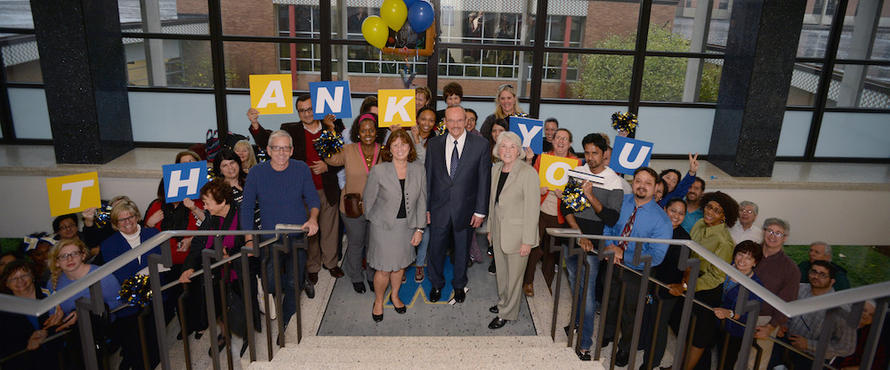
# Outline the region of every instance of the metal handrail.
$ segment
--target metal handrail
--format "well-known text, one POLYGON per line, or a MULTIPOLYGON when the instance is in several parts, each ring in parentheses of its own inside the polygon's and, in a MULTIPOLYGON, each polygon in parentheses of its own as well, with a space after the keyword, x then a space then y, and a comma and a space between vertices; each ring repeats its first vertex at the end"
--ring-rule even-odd
POLYGON ((82 278, 75 281, 69 285, 40 300, 28 299, 0 293, 0 311, 26 315, 39 316, 51 310, 63 302, 88 289, 93 285, 137 258, 147 258, 146 253, 173 237, 232 235, 276 235, 302 232, 302 230, 289 229, 265 230, 227 230, 193 231, 185 230, 163 231, 114 259, 106 263, 82 278))
POLYGON ((816 296, 790 302, 784 300, 747 276, 696 242, 691 240, 663 239, 611 236, 588 234, 581 234, 577 229, 557 228, 548 228, 547 232, 552 236, 566 238, 578 238, 664 244, 681 245, 685 246, 729 276, 781 313, 789 317, 799 316, 804 314, 826 310, 872 299, 886 297, 890 291, 890 282, 883 282, 849 289, 826 295, 816 296))

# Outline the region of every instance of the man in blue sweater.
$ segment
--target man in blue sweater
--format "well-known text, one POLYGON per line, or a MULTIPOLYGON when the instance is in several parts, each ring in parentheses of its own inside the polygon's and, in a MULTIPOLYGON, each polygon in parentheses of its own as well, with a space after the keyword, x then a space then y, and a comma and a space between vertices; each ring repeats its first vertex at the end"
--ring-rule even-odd
MULTIPOLYGON (((277 224, 302 224, 302 228, 308 237, 317 233, 318 229, 317 219, 319 214, 320 200, 314 185, 309 168, 305 162, 291 159, 293 148, 292 137, 286 131, 278 130, 270 135, 267 150, 271 160, 253 167, 250 171, 245 184, 241 210, 239 215, 241 228, 245 230, 254 230, 254 210, 257 204, 260 208, 261 226, 262 230, 274 230, 277 224)), ((282 305, 283 314, 281 318, 286 326, 290 318, 296 311, 295 279, 292 258, 282 258, 285 270, 282 289, 285 295, 282 305)), ((298 280, 309 298, 314 298, 314 288, 312 284, 305 284, 306 264, 306 249, 299 249, 298 258, 300 275, 298 280)), ((267 247, 261 253, 263 265, 270 277, 269 286, 265 287, 267 292, 274 292, 273 274, 281 273, 274 271, 271 259, 271 249, 267 247)), ((246 236, 246 242, 252 242, 252 236, 246 236)))

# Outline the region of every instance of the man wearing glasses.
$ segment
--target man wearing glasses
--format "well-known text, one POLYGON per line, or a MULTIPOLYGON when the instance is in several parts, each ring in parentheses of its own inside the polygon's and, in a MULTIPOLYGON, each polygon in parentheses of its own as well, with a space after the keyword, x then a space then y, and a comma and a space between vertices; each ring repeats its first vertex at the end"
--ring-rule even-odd
MULTIPOLYGON (((256 204, 260 207, 261 226, 263 230, 274 230, 277 224, 301 224, 307 236, 313 236, 318 232, 319 198, 312 180, 309 168, 305 163, 291 158, 294 149, 291 136, 285 130, 277 130, 270 135, 267 148, 270 158, 268 162, 261 163, 251 169, 245 183, 241 210, 239 216, 242 230, 254 230, 254 215, 256 204)), ((286 326, 290 318, 296 311, 296 301, 293 259, 282 255, 285 273, 282 279, 284 286, 280 287, 284 293, 283 307, 284 315, 280 316, 286 326)), ((314 298, 314 287, 310 284, 305 284, 303 276, 306 270, 306 252, 301 249, 298 254, 298 259, 300 275, 298 280, 310 298, 314 298)), ((275 271, 271 259, 271 246, 263 249, 261 253, 263 266, 269 274, 269 285, 275 284, 273 277, 281 271, 275 271)), ((257 243, 252 240, 252 236, 245 236, 245 244, 255 247, 257 243)), ((265 286, 266 293, 274 292, 274 287, 265 286)))
MULTIPOLYGON (((318 273, 322 266, 329 270, 332 277, 337 278, 344 277, 344 273, 338 265, 337 255, 339 230, 339 205, 340 191, 337 174, 340 167, 331 167, 326 164, 314 148, 313 141, 318 138, 326 127, 333 127, 338 132, 342 132, 342 122, 335 121, 333 115, 326 116, 324 122, 313 119, 313 106, 309 93, 298 96, 296 107, 301 122, 283 122, 280 129, 287 132, 294 139, 291 158, 305 162, 311 171, 311 178, 320 200, 320 208, 318 217, 319 231, 317 235, 308 239, 308 260, 307 265, 309 281, 314 285, 318 280, 318 273)), ((268 146, 271 131, 263 128, 258 121, 258 111, 252 107, 247 114, 251 123, 250 132, 259 147, 264 148, 268 146)))
POLYGON ((746 200, 739 203, 739 216, 738 221, 730 230, 731 235, 735 244, 741 243, 742 241, 749 240, 759 243, 762 243, 763 237, 763 230, 754 224, 758 215, 759 207, 755 203, 746 200))
MULTIPOLYGON (((763 228, 763 257, 761 261, 755 268, 755 274, 760 277, 764 287, 787 302, 797 299, 800 279, 800 272, 793 260, 784 253, 783 248, 790 231, 790 223, 778 218, 769 218, 764 221, 763 228)), ((772 349, 773 342, 765 338, 775 335, 779 327, 787 324, 789 318, 765 302, 761 304, 760 316, 758 320, 755 335, 757 342, 763 350, 763 359, 768 359, 772 349)), ((761 369, 766 369, 766 361, 760 361, 761 369)))
MULTIPOLYGON (((789 320, 787 326, 780 329, 779 336, 781 340, 792 345, 797 350, 811 355, 816 352, 816 348, 820 340, 829 340, 824 357, 829 360, 837 356, 847 356, 854 352, 856 344, 856 334, 854 328, 846 323, 846 318, 850 315, 849 308, 843 306, 824 311, 814 312, 794 317, 789 320), (829 322, 832 326, 829 336, 825 338, 820 338, 824 325, 829 322), (834 315, 834 320, 825 320, 834 315)), ((818 260, 813 262, 807 273, 809 283, 800 283, 797 299, 801 299, 833 293, 836 269, 827 261, 818 260)), ((812 361, 795 352, 783 348, 773 352, 769 362, 771 368, 781 363, 788 365, 792 364, 794 369, 804 369, 812 367, 812 361)))

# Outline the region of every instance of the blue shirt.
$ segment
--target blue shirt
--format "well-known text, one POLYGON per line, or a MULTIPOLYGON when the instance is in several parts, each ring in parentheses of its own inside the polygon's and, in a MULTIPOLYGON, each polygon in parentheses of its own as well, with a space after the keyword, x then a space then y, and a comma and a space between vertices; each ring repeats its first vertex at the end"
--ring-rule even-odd
MULTIPOLYGON (((673 235, 672 225, 665 211, 655 201, 649 201, 638 208, 630 237, 665 239, 672 239, 673 235)), ((635 199, 633 194, 625 194, 618 221, 613 227, 606 226, 604 230, 604 236, 621 236, 624 226, 636 207, 635 199)), ((652 266, 658 265, 663 261, 668 249, 668 244, 662 243, 642 243, 641 248, 641 255, 652 255, 652 266)), ((629 242, 624 253, 623 264, 635 270, 643 270, 643 264, 633 264, 632 262, 636 247, 636 242, 629 242)), ((616 244, 617 242, 611 240, 608 244, 616 244)))
POLYGON ((240 225, 243 230, 254 230, 254 210, 258 201, 261 219, 261 226, 263 230, 274 230, 276 224, 302 224, 308 220, 307 210, 314 208, 320 208, 320 199, 314 185, 309 167, 302 161, 290 159, 288 166, 284 171, 275 171, 269 161, 257 165, 250 170, 245 184, 240 215, 240 225))
MULTIPOLYGON (((120 284, 113 274, 101 279, 100 283, 104 302, 108 305, 111 311, 122 304, 117 299, 120 289, 120 284)), ((75 301, 81 297, 88 297, 89 293, 89 289, 85 289, 72 297, 62 302, 60 306, 63 311, 66 315, 75 310, 75 301)), ((76 280, 70 280, 64 273, 60 273, 55 289, 54 290, 51 281, 47 283, 47 288, 51 294, 66 287, 76 280)), ((90 274, 98 268, 98 266, 90 265, 90 274)))
POLYGON ((691 232, 692 228, 698 220, 703 219, 703 207, 700 207, 699 209, 693 212, 688 212, 685 217, 681 225, 687 232, 691 232))

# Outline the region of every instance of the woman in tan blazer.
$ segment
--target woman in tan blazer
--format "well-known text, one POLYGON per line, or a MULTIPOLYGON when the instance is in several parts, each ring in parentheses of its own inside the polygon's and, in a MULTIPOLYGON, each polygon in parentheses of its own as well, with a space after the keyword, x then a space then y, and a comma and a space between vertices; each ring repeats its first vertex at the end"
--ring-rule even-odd
POLYGON ((340 205, 341 219, 344 223, 347 236, 347 249, 344 256, 343 269, 352 282, 355 292, 361 294, 366 291, 364 281, 368 281, 369 289, 373 290, 373 282, 374 270, 369 268, 367 272, 362 270, 362 258, 367 245, 367 239, 369 223, 363 214, 356 217, 347 217, 345 209, 345 198, 347 194, 362 194, 370 171, 379 161, 381 147, 377 133, 377 115, 372 113, 365 113, 358 117, 353 124, 350 133, 353 143, 344 145, 342 150, 324 161, 331 166, 344 166, 345 176, 345 185, 341 192, 340 205))
POLYGON ((518 317, 522 295, 522 281, 531 249, 538 245, 538 232, 540 192, 538 174, 534 169, 524 161, 525 153, 521 146, 521 140, 515 133, 505 132, 500 134, 493 150, 493 155, 500 160, 492 169, 491 192, 488 223, 489 237, 493 245, 495 262, 498 267, 496 272, 498 291, 498 304, 489 308, 490 312, 498 314, 487 326, 491 329, 499 329, 509 321, 515 321, 518 317))

